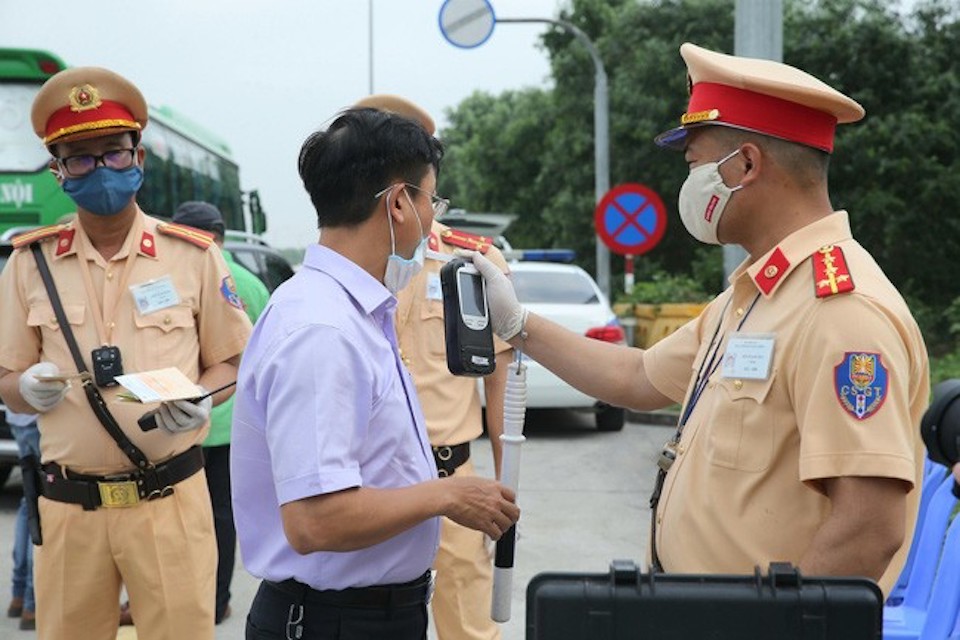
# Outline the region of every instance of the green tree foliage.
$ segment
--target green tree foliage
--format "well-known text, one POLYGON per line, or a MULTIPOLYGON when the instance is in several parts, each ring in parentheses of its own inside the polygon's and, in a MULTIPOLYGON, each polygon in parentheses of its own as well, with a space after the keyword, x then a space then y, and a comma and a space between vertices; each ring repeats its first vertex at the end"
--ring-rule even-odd
MULTIPOLYGON (((869 115, 862 123, 840 126, 831 168, 831 194, 835 207, 849 209, 854 233, 914 306, 931 346, 943 351, 957 348, 945 311, 960 290, 960 217, 954 210, 960 197, 960 69, 955 60, 960 47, 960 14, 952 0, 920 0, 908 15, 902 15, 896 0, 785 0, 783 61, 804 69, 861 102, 869 115)), ((593 64, 583 45, 559 27, 545 33, 542 44, 550 58, 554 86, 550 91, 529 90, 496 96, 475 94, 450 113, 450 126, 442 132, 450 152, 440 187, 468 210, 518 212, 521 217, 508 234, 516 246, 574 247, 582 267, 594 270, 594 207, 593 64)), ((560 17, 580 27, 599 48, 609 78, 611 161, 611 184, 640 181, 660 193, 668 209, 668 229, 660 245, 637 261, 637 279, 648 278, 659 271, 695 277, 709 291, 721 286, 721 249, 700 245, 688 237, 676 214, 676 195, 687 173, 682 155, 657 149, 651 141, 657 133, 678 123, 687 101, 685 68, 677 50, 686 41, 724 52, 733 52, 735 0, 573 0, 560 17)), ((613 285, 618 288, 624 261, 612 256, 613 285)))

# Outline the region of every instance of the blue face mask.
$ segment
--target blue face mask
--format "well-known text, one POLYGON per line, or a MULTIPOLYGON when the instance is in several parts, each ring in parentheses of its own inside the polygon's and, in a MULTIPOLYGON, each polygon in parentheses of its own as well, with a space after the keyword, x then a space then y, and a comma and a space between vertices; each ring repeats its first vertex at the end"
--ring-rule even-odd
POLYGON ((80 178, 67 178, 63 184, 63 190, 79 207, 96 215, 111 216, 121 211, 131 200, 143 184, 143 171, 141 167, 135 166, 124 170, 116 170, 105 167, 98 167, 91 173, 80 178))

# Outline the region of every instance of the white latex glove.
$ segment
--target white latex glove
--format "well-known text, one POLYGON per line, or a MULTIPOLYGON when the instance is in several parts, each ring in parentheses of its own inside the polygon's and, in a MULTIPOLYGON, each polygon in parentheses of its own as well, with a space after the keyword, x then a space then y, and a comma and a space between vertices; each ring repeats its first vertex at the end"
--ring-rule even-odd
POLYGON ((40 362, 30 367, 22 373, 19 379, 19 390, 24 400, 40 413, 45 413, 57 405, 66 395, 70 387, 69 383, 62 381, 42 381, 37 379, 37 375, 55 375, 61 372, 55 363, 47 362, 40 362))
MULTIPOLYGON (((213 397, 209 396, 196 403, 189 400, 181 400, 164 402, 159 405, 156 419, 157 425, 171 433, 179 433, 194 430, 200 428, 208 421, 212 407, 213 397)), ((208 392, 202 387, 198 387, 201 391, 202 396, 208 392)))
POLYGON ((463 252, 466 258, 472 259, 473 263, 485 281, 488 301, 493 332, 503 340, 509 340, 519 334, 523 328, 527 315, 527 311, 519 302, 512 284, 507 276, 494 264, 478 252, 463 252))

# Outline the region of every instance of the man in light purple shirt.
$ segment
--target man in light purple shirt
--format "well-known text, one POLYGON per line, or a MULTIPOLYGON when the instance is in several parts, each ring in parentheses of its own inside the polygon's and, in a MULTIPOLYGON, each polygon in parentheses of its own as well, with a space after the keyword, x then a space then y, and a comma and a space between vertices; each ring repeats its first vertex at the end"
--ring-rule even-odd
POLYGON ((302 147, 298 169, 317 212, 322 233, 318 245, 309 246, 302 269, 274 293, 254 330, 243 357, 234 409, 231 461, 234 511, 243 560, 248 571, 263 579, 247 620, 246 639, 276 638, 426 639, 429 572, 438 544, 439 515, 498 538, 520 517, 513 493, 492 480, 470 477, 438 479, 414 385, 400 359, 393 323, 397 292, 415 275, 422 262, 424 232, 430 230, 442 146, 416 122, 373 109, 352 109, 341 114, 326 130, 311 134, 302 147))

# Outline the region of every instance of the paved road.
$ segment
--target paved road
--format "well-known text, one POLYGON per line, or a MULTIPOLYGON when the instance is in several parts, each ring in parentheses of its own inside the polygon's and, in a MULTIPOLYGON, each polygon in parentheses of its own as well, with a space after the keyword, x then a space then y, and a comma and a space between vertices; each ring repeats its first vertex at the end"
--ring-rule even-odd
MULTIPOLYGON (((523 640, 525 632, 525 587, 534 574, 547 571, 605 572, 612 558, 643 560, 648 536, 649 514, 647 503, 654 477, 656 454, 672 430, 668 427, 628 423, 620 433, 597 433, 593 427, 592 415, 553 410, 530 412, 525 430, 528 438, 521 451, 520 502, 523 512, 518 545, 512 620, 502 625, 504 640, 523 640)), ((0 606, 5 607, 8 595, 14 518, 20 490, 19 479, 15 474, 0 494, 0 606)), ((234 640, 243 637, 243 619, 257 587, 257 581, 238 566, 233 585, 233 616, 217 628, 216 640, 234 640)), ((480 474, 492 476, 492 461, 487 440, 480 441, 474 449, 473 456, 480 474)), ((15 621, 0 616, 0 640, 26 638, 31 634, 19 631, 15 621)), ((135 637, 127 631, 121 638, 135 637)))

